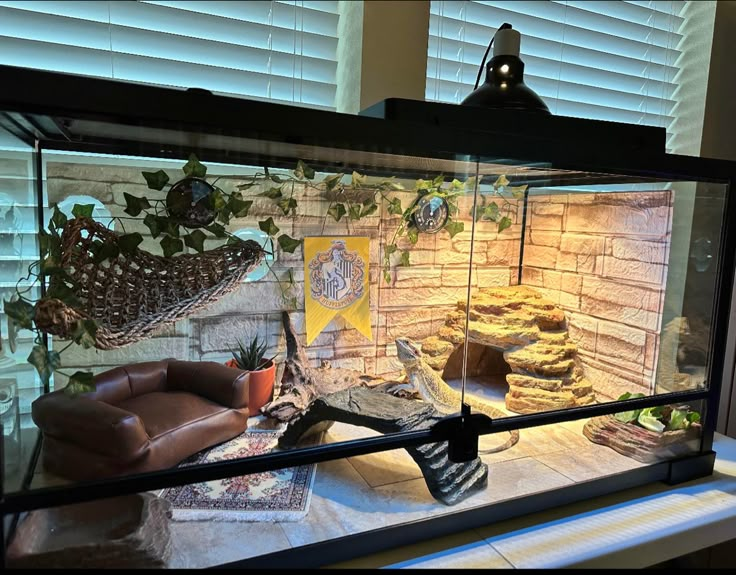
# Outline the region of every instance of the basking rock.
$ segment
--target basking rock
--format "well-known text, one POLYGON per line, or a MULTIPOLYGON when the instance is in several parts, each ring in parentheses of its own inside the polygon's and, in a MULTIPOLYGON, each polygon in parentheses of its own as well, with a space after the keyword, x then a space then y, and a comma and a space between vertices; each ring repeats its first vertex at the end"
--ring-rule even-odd
MULTIPOLYGON (((512 286, 479 290, 473 294, 468 312, 468 331, 469 343, 474 345, 474 350, 469 349, 468 374, 482 374, 489 364, 483 361, 476 347, 485 346, 501 352, 510 372, 505 375, 510 390, 506 395, 506 409, 519 413, 528 413, 586 405, 596 401, 591 384, 585 379, 577 361, 577 346, 569 339, 564 312, 552 302, 543 298, 537 291, 526 286, 512 286), (470 361, 476 361, 476 365, 470 365, 470 361)), ((466 301, 460 301, 456 310, 449 313, 443 326, 439 329, 437 334, 422 341, 422 352, 427 363, 446 378, 450 376, 444 373, 450 359, 464 343, 464 333, 466 313, 466 301)), ((459 362, 450 361, 454 369, 459 362)))

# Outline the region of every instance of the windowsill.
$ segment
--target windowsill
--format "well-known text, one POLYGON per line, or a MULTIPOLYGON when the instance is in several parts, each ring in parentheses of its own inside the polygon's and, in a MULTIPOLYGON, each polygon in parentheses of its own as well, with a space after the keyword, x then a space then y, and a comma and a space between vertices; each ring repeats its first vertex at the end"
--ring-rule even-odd
POLYGON ((714 448, 717 454, 714 475, 674 486, 656 483, 463 532, 337 564, 331 567, 348 568, 569 568, 644 568, 736 538, 736 440, 716 433, 714 448))

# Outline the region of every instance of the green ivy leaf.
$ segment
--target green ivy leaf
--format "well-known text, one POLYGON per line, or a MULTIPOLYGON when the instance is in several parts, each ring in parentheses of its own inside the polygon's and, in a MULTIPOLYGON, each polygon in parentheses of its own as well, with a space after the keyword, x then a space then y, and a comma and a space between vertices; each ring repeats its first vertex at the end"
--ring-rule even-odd
POLYGON ((360 214, 360 218, 368 216, 374 213, 378 210, 378 205, 372 200, 369 201, 371 202, 364 206, 360 214))
POLYGON ((327 176, 323 179, 323 183, 324 183, 327 191, 330 191, 336 187, 341 181, 345 173, 338 173, 331 175, 327 176))
POLYGON ((204 178, 207 172, 207 168, 205 165, 201 164, 196 155, 192 153, 189 157, 188 161, 182 168, 185 175, 189 177, 193 177, 204 178))
POLYGON ((335 221, 340 221, 341 218, 346 214, 346 210, 345 206, 341 203, 336 203, 331 206, 327 211, 328 214, 332 216, 335 221))
POLYGON ((156 172, 141 172, 146 181, 149 189, 152 189, 160 191, 167 184, 169 180, 169 176, 163 170, 159 170, 156 172))
POLYGON ((132 254, 140 244, 144 240, 141 234, 137 232, 133 233, 125 234, 119 237, 117 242, 121 252, 124 254, 132 254))
POLYGON ((278 199, 282 197, 282 192, 280 187, 272 187, 267 190, 256 195, 258 196, 265 197, 272 199, 278 199))
POLYGON ((444 176, 442 175, 438 175, 440 176, 435 177, 432 182, 432 187, 438 188, 441 187, 444 182, 444 176))
POLYGON ((398 249, 396 244, 389 244, 385 246, 385 253, 386 257, 388 257, 397 251, 397 249, 398 249))
POLYGON ((283 183, 285 180, 282 178, 276 175, 267 174, 267 178, 268 176, 273 182, 278 183, 283 183))
POLYGON ((76 217, 84 217, 91 218, 93 213, 94 208, 94 204, 75 204, 72 209, 72 214, 76 217))
POLYGON ((272 217, 270 217, 266 220, 259 222, 259 228, 270 236, 275 236, 279 232, 279 228, 276 226, 272 217))
POLYGON ((173 238, 178 238, 180 234, 179 233, 179 225, 176 221, 166 217, 160 216, 158 218, 160 228, 162 233, 169 236, 173 238))
POLYGON ((459 233, 464 232, 464 223, 452 220, 448 220, 448 221, 443 228, 447 231, 451 238, 453 238, 459 233))
POLYGON ((507 179, 505 175, 500 175, 497 179, 495 183, 493 185, 494 189, 496 189, 507 186, 509 184, 509 180, 507 179))
POLYGON ((204 242, 206 238, 205 234, 199 230, 195 230, 188 234, 183 236, 184 241, 187 246, 191 248, 200 253, 204 252, 204 242))
POLYGON ((361 174, 353 170, 351 178, 351 183, 352 187, 356 188, 360 187, 367 182, 367 176, 361 174))
POLYGON ((457 214, 459 211, 459 209, 455 201, 450 200, 449 199, 447 203, 448 207, 448 212, 449 216, 453 216, 457 214))
POLYGON ((163 250, 164 257, 170 257, 179 252, 183 251, 183 243, 181 239, 176 239, 170 236, 166 236, 161 240, 160 244, 163 250))
POLYGON ((157 238, 161 232, 161 226, 158 217, 152 214, 147 214, 143 221, 143 222, 149 229, 153 238, 157 238))
POLYGON ((64 227, 68 220, 67 216, 57 207, 59 206, 55 204, 53 210, 53 214, 51 220, 56 230, 58 230, 64 227))
POLYGON ((229 201, 229 208, 234 216, 239 218, 242 217, 247 217, 249 210, 253 203, 253 201, 247 200, 249 201, 243 200, 241 194, 231 194, 229 201))
MULTIPOLYGON (((484 207, 480 212, 480 217, 485 220, 498 221, 500 213, 499 207, 496 202, 492 202, 484 207)), ((476 217, 476 222, 478 219, 476 217)))
POLYGON ((301 240, 297 240, 292 238, 285 234, 283 234, 278 237, 278 241, 279 245, 284 252, 293 253, 297 247, 301 244, 301 240))
POLYGON ((28 363, 32 364, 36 369, 44 385, 47 385, 54 370, 58 368, 61 364, 61 359, 59 353, 54 351, 50 351, 43 346, 37 344, 32 349, 27 359, 28 363))
POLYGON ((405 267, 409 267, 410 265, 410 252, 407 250, 401 252, 400 261, 396 264, 399 266, 405 267))
POLYGON ((18 328, 27 329, 32 329, 33 325, 32 321, 34 316, 34 306, 22 299, 14 301, 3 300, 4 306, 4 311, 7 316, 13 320, 18 328))
POLYGON ((144 197, 139 198, 128 193, 124 191, 124 198, 126 202, 126 207, 125 212, 133 217, 137 217, 143 209, 147 209, 151 207, 149 201, 144 197))
POLYGON ((301 160, 297 161, 297 168, 293 171, 297 178, 301 179, 305 178, 308 180, 312 180, 315 175, 315 170, 310 167, 301 160))
POLYGON ((229 210, 221 210, 218 214, 217 218, 222 224, 227 225, 230 223, 230 214, 229 210))
POLYGON ((391 284, 391 275, 389 270, 384 270, 383 273, 383 277, 386 284, 391 284))
MULTIPOLYGON (((211 210, 215 212, 220 212, 224 210, 228 207, 229 203, 221 189, 216 188, 209 194, 209 205, 211 210)), ((242 199, 242 194, 239 193, 241 192, 237 192, 232 195, 242 199)))
POLYGON ((498 231, 499 233, 508 228, 511 227, 512 223, 513 223, 511 219, 505 216, 498 222, 498 231))
POLYGON ((40 261, 40 273, 43 275, 49 276, 57 274, 63 272, 63 268, 61 267, 61 263, 58 257, 52 254, 40 261))
POLYGON ((473 176, 467 179, 464 184, 464 187, 466 191, 471 191, 475 190, 477 181, 477 177, 473 176))
POLYGON ((692 423, 696 423, 700 422, 701 417, 699 413, 697 412, 689 412, 686 417, 687 417, 688 422, 692 423))
POLYGON ((526 191, 529 185, 521 185, 523 186, 509 187, 508 189, 514 198, 519 199, 523 199, 526 191))
POLYGON ((107 260, 113 260, 118 257, 119 253, 120 253, 118 245, 110 242, 102 244, 96 251, 94 261, 98 264, 103 262, 107 260))
POLYGON ((361 216, 361 206, 358 204, 350 204, 348 207, 348 215, 350 220, 359 220, 361 216))
POLYGON ((50 287, 46 294, 46 298, 53 298, 58 299, 65 303, 67 306, 78 309, 82 307, 82 303, 77 296, 73 289, 67 285, 64 281, 55 281, 50 287))
POLYGON ((387 209, 388 213, 392 215, 401 215, 403 210, 402 209, 401 202, 399 198, 393 198, 389 203, 387 209))
POLYGON ((206 229, 218 238, 222 238, 227 237, 227 233, 225 227, 217 223, 209 224, 206 229))
POLYGON ((71 396, 75 396, 81 394, 95 391, 96 387, 93 373, 89 372, 77 371, 70 377, 67 385, 64 389, 65 393, 71 396))
POLYGON ((454 191, 460 191, 464 190, 465 184, 457 179, 453 179, 450 185, 450 189, 454 191))
POLYGON ((98 328, 97 323, 93 320, 85 319, 74 322, 71 333, 73 341, 86 349, 94 347, 96 342, 95 336, 98 328))
POLYGON ((418 242, 419 237, 419 233, 417 228, 413 226, 409 228, 407 232, 407 236, 411 244, 414 245, 418 242))
POLYGON ((44 259, 49 252, 51 241, 53 237, 52 235, 40 229, 38 236, 40 259, 44 259))
POLYGON ((297 201, 293 198, 283 198, 277 202, 278 207, 281 209, 284 215, 288 215, 290 210, 296 216, 297 201))

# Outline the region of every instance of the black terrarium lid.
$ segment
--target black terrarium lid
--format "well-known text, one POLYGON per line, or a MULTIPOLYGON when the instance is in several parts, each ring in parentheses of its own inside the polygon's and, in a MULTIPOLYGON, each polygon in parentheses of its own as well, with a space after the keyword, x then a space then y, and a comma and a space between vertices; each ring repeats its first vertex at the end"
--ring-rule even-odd
POLYGON ((429 172, 449 174, 474 172, 473 162, 480 162, 482 174, 506 173, 509 165, 516 166, 530 183, 568 185, 648 180, 659 178, 729 179, 734 170, 732 163, 664 154, 663 129, 550 115, 532 118, 519 111, 491 110, 476 107, 389 99, 360 116, 213 94, 203 90, 184 90, 0 65, 0 126, 30 144, 38 139, 42 148, 154 157, 185 158, 195 152, 203 161, 291 168, 294 158, 302 158, 317 170, 335 172, 350 168, 371 176, 390 172, 395 176, 420 177, 429 172))

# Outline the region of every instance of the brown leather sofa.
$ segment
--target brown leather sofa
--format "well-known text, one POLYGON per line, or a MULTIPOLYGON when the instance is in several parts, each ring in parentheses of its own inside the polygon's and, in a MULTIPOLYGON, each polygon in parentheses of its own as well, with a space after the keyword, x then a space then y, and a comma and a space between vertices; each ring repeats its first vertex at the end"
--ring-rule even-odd
POLYGON ((81 480, 157 470, 174 466, 194 453, 237 436, 246 429, 248 416, 249 373, 213 362, 199 362, 165 360, 128 365, 112 369, 96 376, 96 391, 75 397, 68 396, 61 390, 44 395, 32 403, 32 418, 44 435, 42 461, 46 471, 68 478, 81 480))

